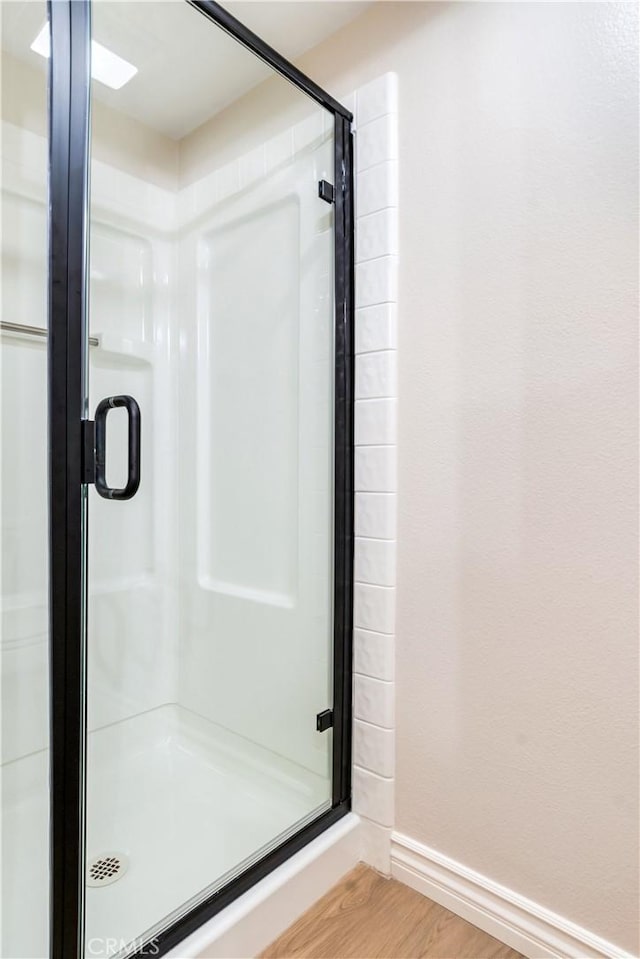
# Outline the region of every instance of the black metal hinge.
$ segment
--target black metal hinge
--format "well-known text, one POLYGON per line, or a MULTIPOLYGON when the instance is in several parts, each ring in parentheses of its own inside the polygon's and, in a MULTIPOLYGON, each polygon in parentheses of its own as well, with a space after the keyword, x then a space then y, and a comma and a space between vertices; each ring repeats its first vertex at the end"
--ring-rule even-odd
POLYGON ((316 730, 322 733, 333 726, 333 710, 327 709, 317 714, 316 720, 316 730))
POLYGON ((321 199, 330 204, 334 202, 335 194, 334 186, 325 180, 320 180, 318 186, 318 194, 321 199))

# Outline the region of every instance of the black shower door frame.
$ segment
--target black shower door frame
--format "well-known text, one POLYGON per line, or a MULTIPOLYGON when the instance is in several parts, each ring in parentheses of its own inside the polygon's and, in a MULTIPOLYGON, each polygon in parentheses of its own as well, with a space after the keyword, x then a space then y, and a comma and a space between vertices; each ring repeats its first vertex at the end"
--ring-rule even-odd
MULTIPOLYGON (((49 66, 49 330, 48 346, 49 450, 49 588, 51 716, 50 959, 80 959, 84 954, 84 873, 86 705, 86 602, 87 486, 93 466, 93 447, 86 406, 88 185, 90 117, 90 0, 47 0, 52 39, 49 66)), ((142 941, 130 956, 163 955, 350 810, 352 686, 353 524, 354 235, 352 114, 348 110, 219 5, 211 0, 185 0, 280 74, 334 115, 335 362, 334 497, 333 779, 331 808, 153 938, 152 951, 142 941)))

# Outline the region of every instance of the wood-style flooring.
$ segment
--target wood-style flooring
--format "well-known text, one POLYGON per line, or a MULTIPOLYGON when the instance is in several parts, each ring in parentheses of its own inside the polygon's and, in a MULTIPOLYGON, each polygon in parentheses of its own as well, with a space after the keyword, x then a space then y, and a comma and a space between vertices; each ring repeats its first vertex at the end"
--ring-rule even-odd
POLYGON ((360 864, 323 897, 261 954, 260 959, 524 959, 519 954, 481 930, 396 880, 384 878, 368 867, 360 864))

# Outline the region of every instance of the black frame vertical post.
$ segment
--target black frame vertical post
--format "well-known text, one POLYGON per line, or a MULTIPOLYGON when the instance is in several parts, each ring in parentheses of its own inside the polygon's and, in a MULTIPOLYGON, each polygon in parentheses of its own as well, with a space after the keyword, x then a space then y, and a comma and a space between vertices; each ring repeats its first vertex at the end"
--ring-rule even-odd
POLYGON ((83 954, 84 852, 85 670, 84 644, 85 606, 83 591, 85 551, 84 495, 81 479, 81 421, 85 406, 84 362, 86 334, 85 286, 89 111, 90 39, 90 13, 88 0, 48 0, 51 35, 49 86, 49 320, 48 343, 49 407, 49 526, 50 530, 49 585, 51 716, 51 842, 50 959, 72 959, 83 954))
POLYGON ((352 671, 354 508, 354 472, 353 393, 354 369, 353 324, 354 310, 354 262, 353 143, 350 121, 340 114, 336 114, 334 139, 335 219, 335 450, 334 475, 335 518, 334 551, 334 642, 333 665, 334 670, 333 785, 333 805, 350 800, 351 774, 352 700, 352 671))

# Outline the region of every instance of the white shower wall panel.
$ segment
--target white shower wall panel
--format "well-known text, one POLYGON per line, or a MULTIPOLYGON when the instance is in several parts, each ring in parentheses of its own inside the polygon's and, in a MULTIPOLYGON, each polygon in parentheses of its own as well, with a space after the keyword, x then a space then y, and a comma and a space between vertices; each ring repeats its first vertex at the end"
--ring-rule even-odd
MULTIPOLYGON (((89 726, 92 730, 173 701, 325 777, 328 773, 327 734, 316 733, 315 714, 331 705, 333 410, 333 263, 332 208, 317 199, 317 180, 333 178, 331 129, 307 122, 213 175, 174 193, 95 160, 91 172, 90 332, 100 343, 90 349, 90 416, 101 397, 126 392, 137 398, 142 410, 142 482, 137 496, 129 502, 105 501, 89 490, 89 726)), ((3 492, 3 590, 2 605, 3 761, 25 755, 48 746, 48 683, 46 439, 46 341, 4 337, 5 488, 3 492)), ((5 133, 3 256, 12 267, 3 294, 3 315, 18 322, 46 326, 46 141, 14 126, 5 133)), ((125 419, 117 409, 108 416, 108 480, 120 485, 125 471, 125 419)))
POLYGON ((318 179, 332 179, 332 138, 321 129, 295 154, 290 133, 288 150, 268 167, 264 146, 183 191, 185 209, 198 209, 198 218, 184 224, 180 249, 183 355, 180 394, 181 624, 180 703, 204 716, 323 776, 329 776, 327 741, 315 728, 315 714, 331 705, 333 466, 333 249, 331 208, 318 200, 318 179))
MULTIPOLYGON (((99 339, 99 346, 90 350, 90 412, 105 395, 131 394, 140 405, 142 426, 141 481, 137 495, 127 502, 101 499, 92 487, 89 492, 89 580, 90 586, 88 664, 89 686, 89 728, 100 727, 177 699, 177 598, 175 584, 176 490, 174 460, 176 426, 172 375, 171 296, 175 195, 95 160, 92 165, 90 260, 90 333, 99 339)), ((109 413, 107 432, 107 482, 122 487, 126 480, 127 419, 124 409, 109 413)))
MULTIPOLYGON (((0 483, 2 611, 0 630, 1 720, 2 763, 46 747, 49 733, 48 698, 48 622, 47 413, 47 357, 46 340, 3 333, 0 375, 3 451, 0 483)), ((46 327, 47 279, 48 255, 47 249, 46 144, 42 138, 27 134, 8 122, 2 122, 2 320, 39 327, 46 327)))
POLYGON ((198 582, 202 588, 278 607, 292 608, 298 599, 298 505, 299 413, 298 408, 300 340, 298 314, 298 263, 300 209, 297 196, 291 195, 272 206, 261 205, 241 218, 233 207, 215 228, 205 233, 200 240, 202 333, 198 375, 199 396, 198 421, 208 440, 198 449, 198 582), (238 275, 249 262, 253 268, 251 277, 238 275))
MULTIPOLYGON (((174 193, 161 190, 105 164, 93 163, 90 299, 90 328, 100 345, 90 347, 90 416, 101 397, 124 392, 136 396, 143 412, 143 479, 138 497, 128 503, 107 502, 89 491, 89 728, 97 728, 176 699, 177 599, 175 583, 175 413, 171 380, 170 281, 173 259, 174 193)), ((2 333, 2 627, 0 637, 0 669, 2 685, 2 763, 47 748, 49 735, 47 421, 47 352, 45 339, 2 333)), ((5 122, 2 128, 2 248, 3 268, 2 319, 41 328, 47 327, 47 146, 45 138, 5 122)), ((109 423, 108 480, 120 484, 125 466, 126 437, 119 411, 112 412, 109 423)))
POLYGON ((46 480, 47 476, 46 415, 46 344, 26 343, 7 336, 3 345, 1 401, 3 444, 8 453, 2 457, 2 616, 1 641, 2 760, 7 761, 45 747, 48 741, 48 631, 47 560, 48 538, 46 480))

